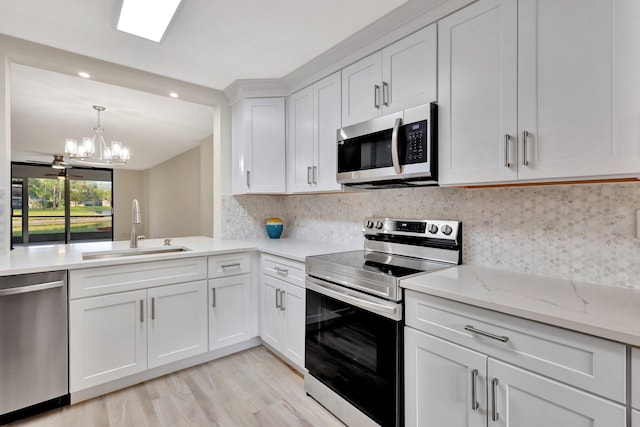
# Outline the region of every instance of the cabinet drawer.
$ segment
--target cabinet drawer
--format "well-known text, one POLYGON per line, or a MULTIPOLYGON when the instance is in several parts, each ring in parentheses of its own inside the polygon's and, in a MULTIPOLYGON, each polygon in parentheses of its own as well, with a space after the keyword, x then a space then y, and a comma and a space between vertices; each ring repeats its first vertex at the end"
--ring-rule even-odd
POLYGON ((305 268, 303 263, 284 258, 267 255, 262 255, 262 272, 270 276, 275 277, 295 285, 302 287, 304 287, 305 268))
POLYGON ((75 270, 69 271, 69 291, 70 299, 74 299, 134 290, 155 286, 159 286, 205 279, 207 272, 207 261, 205 257, 189 258, 130 264, 75 270))
POLYGON ((460 303, 407 290, 406 295, 406 325, 448 340, 549 377, 620 402, 626 402, 626 345, 584 334, 460 303), (493 338, 482 333, 493 334, 493 338), (500 337, 508 338, 500 342, 500 337))
POLYGON ((250 253, 235 253, 233 254, 229 254, 213 256, 208 257, 208 278, 217 278, 249 273, 251 269, 250 266, 251 258, 250 253))

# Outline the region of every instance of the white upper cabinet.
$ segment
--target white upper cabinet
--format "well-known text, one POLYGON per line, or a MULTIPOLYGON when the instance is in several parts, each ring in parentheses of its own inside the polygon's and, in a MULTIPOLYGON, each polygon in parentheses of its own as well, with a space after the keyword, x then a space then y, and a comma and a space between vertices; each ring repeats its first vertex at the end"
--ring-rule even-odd
POLYGON ((637 127, 640 110, 636 105, 640 92, 637 77, 640 70, 637 47, 640 39, 637 23, 640 18, 640 8, 637 1, 591 0, 519 0, 519 26, 518 45, 519 81, 518 85, 520 142, 526 158, 520 158, 519 179, 527 179, 626 174, 640 172, 640 131, 637 127), (634 42, 636 49, 631 51, 630 43, 634 42), (525 144, 524 132, 528 132, 528 137, 525 144))
POLYGON ((516 180, 517 176, 515 136, 517 132, 517 5, 514 0, 481 0, 439 22, 439 110, 438 146, 439 156, 439 184, 451 184, 516 180))
POLYGON ((284 193, 286 189, 285 172, 285 105, 284 98, 253 98, 240 101, 232 106, 232 186, 233 194, 258 194, 262 193, 273 194, 284 193))
POLYGON ((640 34, 635 25, 640 14, 640 4, 631 0, 616 1, 544 0, 481 0, 439 22, 439 183, 446 185, 518 181, 542 181, 637 175, 640 170, 640 129, 636 125, 640 117, 640 86, 633 80, 640 72, 640 61, 633 47, 640 43, 640 34))
POLYGON ((336 139, 337 131, 341 126, 340 105, 341 107, 340 73, 338 72, 310 86, 295 93, 288 98, 288 124, 289 128, 288 141, 289 175, 289 192, 337 191, 341 189, 340 185, 336 183, 337 145, 336 139))
POLYGON ((342 125, 346 126, 411 107, 437 100, 437 86, 436 82, 437 68, 437 38, 436 25, 434 24, 419 31, 347 67, 342 70, 342 125))

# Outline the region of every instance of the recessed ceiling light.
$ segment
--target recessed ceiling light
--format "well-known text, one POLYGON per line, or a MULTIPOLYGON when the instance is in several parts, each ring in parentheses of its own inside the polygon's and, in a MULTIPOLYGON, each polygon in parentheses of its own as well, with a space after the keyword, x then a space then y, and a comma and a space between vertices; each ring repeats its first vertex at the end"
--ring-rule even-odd
POLYGON ((177 9, 182 0, 122 0, 122 5, 117 25, 118 30, 151 40, 155 42, 160 42, 177 9))
POLYGON ((179 97, 177 93, 173 92, 171 92, 170 91, 169 96, 173 98, 177 98, 179 97))
POLYGON ((90 74, 84 71, 80 71, 79 73, 78 71, 78 75, 83 78, 89 78, 91 77, 90 74))

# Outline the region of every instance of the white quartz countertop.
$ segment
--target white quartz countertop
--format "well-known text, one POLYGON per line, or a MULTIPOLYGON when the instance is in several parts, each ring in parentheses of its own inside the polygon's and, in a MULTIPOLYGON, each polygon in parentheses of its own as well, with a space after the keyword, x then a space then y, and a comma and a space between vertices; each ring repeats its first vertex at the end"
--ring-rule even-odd
POLYGON ((572 281, 504 271, 468 265, 464 265, 400 280, 401 287, 529 319, 624 343, 640 346, 640 290, 573 282, 572 281))
MULTIPOLYGON (((255 250, 304 262, 306 256, 358 249, 351 246, 339 246, 322 243, 288 239, 273 239, 222 240, 199 236, 195 237, 172 238, 171 246, 185 246, 189 251, 158 254, 152 254, 102 259, 83 260, 83 253, 125 250, 129 249, 129 241, 97 242, 16 247, 8 256, 0 256, 0 276, 58 270, 69 270, 102 266, 125 264, 179 258, 203 256, 255 250)), ((164 239, 150 239, 139 241, 138 249, 159 248, 163 246, 164 239)))

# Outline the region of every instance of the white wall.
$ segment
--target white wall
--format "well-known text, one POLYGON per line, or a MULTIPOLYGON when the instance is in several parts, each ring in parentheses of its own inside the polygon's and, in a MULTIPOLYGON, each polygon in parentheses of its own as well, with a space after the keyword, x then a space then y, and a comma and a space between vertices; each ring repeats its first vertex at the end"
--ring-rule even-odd
MULTIPOLYGON (((142 210, 143 216, 148 210, 146 207, 146 195, 144 183, 144 171, 133 171, 121 169, 115 169, 113 175, 113 186, 114 240, 128 240, 130 237, 132 218, 132 200, 137 199, 142 210)), ((146 221, 144 219, 142 224, 136 226, 136 233, 146 235, 146 221)))
POLYGON ((362 241, 361 226, 365 216, 389 216, 393 217, 461 220, 463 224, 463 253, 464 263, 513 271, 599 284, 640 288, 640 239, 635 239, 635 210, 640 207, 640 182, 639 183, 592 184, 468 189, 432 187, 400 190, 392 189, 349 194, 282 196, 225 196, 223 202, 223 238, 265 237, 264 220, 271 216, 280 216, 285 223, 284 237, 335 243, 351 242, 359 245, 362 241))
POLYGON ((184 153, 154 167, 145 172, 146 211, 145 216, 147 223, 145 228, 147 238, 159 238, 201 235, 201 201, 200 146, 184 153))

